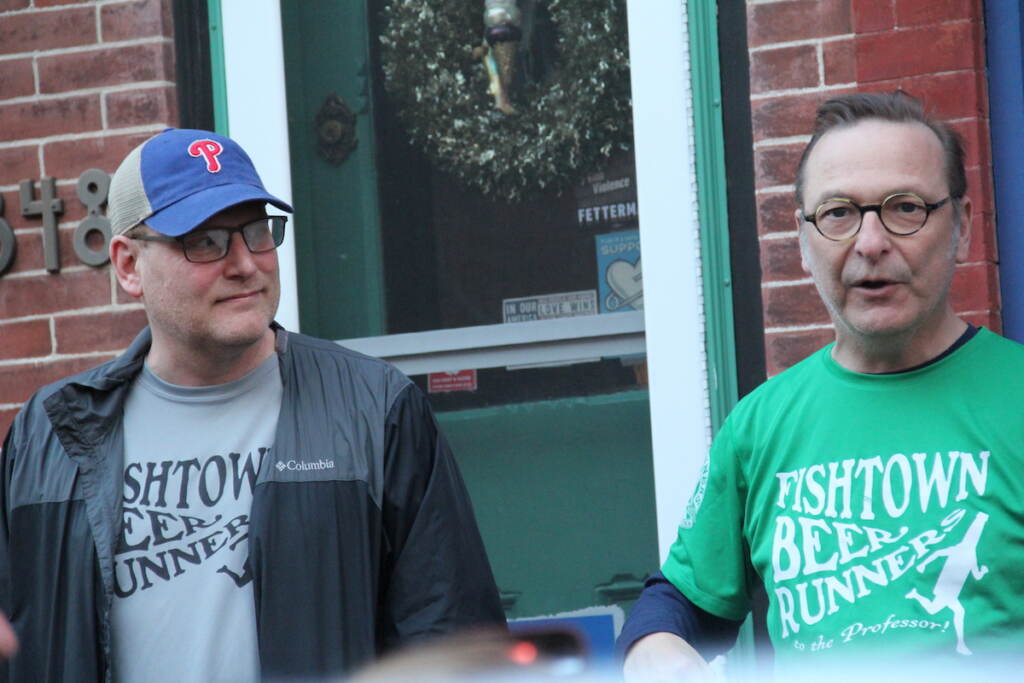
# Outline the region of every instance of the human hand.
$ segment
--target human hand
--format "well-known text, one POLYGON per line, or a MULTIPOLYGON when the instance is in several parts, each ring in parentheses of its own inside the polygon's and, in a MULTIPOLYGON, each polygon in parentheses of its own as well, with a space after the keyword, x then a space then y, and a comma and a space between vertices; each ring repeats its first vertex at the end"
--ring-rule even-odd
POLYGON ((657 683, 675 681, 688 681, 707 682, 717 680, 717 677, 697 651, 684 640, 674 634, 665 632, 657 632, 645 636, 637 641, 628 651, 624 665, 624 678, 629 683, 657 683))
POLYGON ((13 629, 3 613, 0 611, 0 659, 8 659, 15 654, 18 648, 18 642, 13 629))

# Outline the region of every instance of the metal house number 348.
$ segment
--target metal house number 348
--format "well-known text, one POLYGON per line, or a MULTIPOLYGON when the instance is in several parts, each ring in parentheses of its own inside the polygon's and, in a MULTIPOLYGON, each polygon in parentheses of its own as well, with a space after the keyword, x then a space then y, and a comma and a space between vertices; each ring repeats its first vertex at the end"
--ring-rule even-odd
MULTIPOLYGON (((107 248, 110 238, 110 222, 100 211, 106 202, 110 181, 109 174, 97 169, 90 169, 81 174, 77 182, 76 193, 88 212, 73 233, 73 247, 76 255, 81 262, 90 266, 101 266, 108 262, 107 248), (101 238, 101 243, 91 247, 89 242, 94 233, 101 238)), ((35 180, 24 180, 20 182, 19 195, 21 215, 25 217, 40 217, 43 225, 42 237, 45 269, 52 273, 60 272, 59 218, 64 212, 64 201, 57 196, 55 178, 44 177, 39 180, 38 198, 36 198, 35 180)), ((0 276, 13 265, 16 257, 17 243, 13 230, 4 218, 4 200, 0 195, 0 276)))

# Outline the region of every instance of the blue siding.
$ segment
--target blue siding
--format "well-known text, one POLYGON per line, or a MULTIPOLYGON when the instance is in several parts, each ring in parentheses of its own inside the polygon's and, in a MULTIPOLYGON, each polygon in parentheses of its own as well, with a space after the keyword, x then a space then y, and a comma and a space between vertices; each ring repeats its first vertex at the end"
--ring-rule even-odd
POLYGON ((992 148, 1004 331, 1004 335, 1024 343, 1024 63, 1022 57, 1022 0, 1000 0, 985 3, 985 11, 992 148))

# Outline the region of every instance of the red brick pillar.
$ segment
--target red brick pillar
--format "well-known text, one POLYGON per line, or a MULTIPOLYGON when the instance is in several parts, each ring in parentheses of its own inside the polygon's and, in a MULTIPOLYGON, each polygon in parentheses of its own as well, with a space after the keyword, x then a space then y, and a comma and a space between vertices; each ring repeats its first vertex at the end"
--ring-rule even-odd
POLYGON ((77 194, 77 180, 86 169, 97 168, 111 174, 129 149, 177 119, 170 0, 137 0, 105 3, 47 0, 0 0, 0 195, 3 201, 2 217, 14 231, 17 252, 12 266, 0 276, 0 435, 4 434, 20 403, 40 386, 113 357, 146 322, 141 307, 120 292, 109 266, 87 267, 76 256, 72 242, 75 229, 88 212, 77 194), (19 183, 32 179, 37 200, 41 177, 52 176, 65 211, 59 218, 60 271, 50 274, 44 267, 42 218, 22 215, 19 183))
POLYGON ((800 152, 809 137, 816 105, 829 98, 850 91, 890 91, 900 88, 924 100, 929 113, 951 122, 966 140, 969 194, 974 205, 973 242, 968 262, 958 267, 952 293, 954 308, 970 322, 1001 330, 989 143, 982 0, 748 0, 747 9, 751 75, 751 93, 767 360, 769 375, 783 370, 833 338, 833 328, 809 278, 800 266, 792 185, 800 152))

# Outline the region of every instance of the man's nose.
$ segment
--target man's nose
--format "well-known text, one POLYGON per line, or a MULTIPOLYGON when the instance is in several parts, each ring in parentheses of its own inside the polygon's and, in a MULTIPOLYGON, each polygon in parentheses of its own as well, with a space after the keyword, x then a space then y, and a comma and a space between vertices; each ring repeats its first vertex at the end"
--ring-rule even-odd
POLYGON ((240 232, 235 232, 230 235, 228 247, 228 251, 225 257, 225 269, 229 274, 234 273, 246 275, 257 269, 255 263, 253 256, 240 232))
POLYGON ((859 254, 868 259, 876 259, 886 252, 891 248, 891 235, 882 223, 879 211, 875 210, 869 210, 863 212, 861 227, 856 236, 854 247, 859 254))

